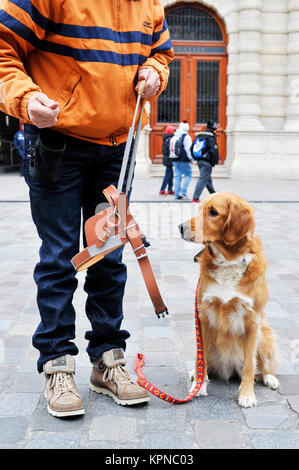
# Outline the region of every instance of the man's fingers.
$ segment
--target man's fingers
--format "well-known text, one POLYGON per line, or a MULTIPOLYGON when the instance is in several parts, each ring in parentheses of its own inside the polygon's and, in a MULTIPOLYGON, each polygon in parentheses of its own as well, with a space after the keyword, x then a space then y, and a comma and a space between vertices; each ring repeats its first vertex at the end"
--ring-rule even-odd
POLYGON ((30 109, 31 114, 34 115, 35 118, 38 118, 43 120, 52 119, 52 118, 57 116, 58 112, 57 113, 57 109, 52 110, 54 109, 47 108, 37 102, 31 105, 33 106, 30 109))
POLYGON ((39 93, 35 95, 34 96, 38 102, 39 102, 44 106, 53 110, 58 108, 59 104, 59 103, 53 100, 48 98, 44 93, 39 93))
POLYGON ((141 69, 139 72, 138 77, 139 82, 141 80, 147 80, 151 71, 151 69, 141 69))
MULTIPOLYGON (((138 78, 139 81, 144 80, 146 80, 146 84, 142 96, 143 98, 147 98, 156 95, 160 87, 160 79, 158 73, 154 70, 149 68, 147 69, 142 69, 139 71, 138 78)), ((139 84, 138 82, 136 89, 137 92, 139 84)))
POLYGON ((57 123, 57 117, 59 113, 59 104, 55 101, 48 98, 45 94, 41 93, 37 93, 31 97, 28 102, 28 115, 30 119, 36 126, 40 128, 47 127, 51 127, 57 123))

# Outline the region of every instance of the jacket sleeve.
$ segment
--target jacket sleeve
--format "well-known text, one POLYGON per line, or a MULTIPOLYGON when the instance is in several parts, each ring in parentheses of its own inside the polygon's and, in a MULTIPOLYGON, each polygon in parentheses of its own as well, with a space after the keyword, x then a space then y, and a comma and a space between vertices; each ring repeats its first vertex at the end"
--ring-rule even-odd
POLYGON ((160 0, 154 0, 154 29, 152 39, 152 48, 150 56, 139 69, 150 67, 156 70, 159 75, 161 84, 156 96, 162 93, 167 87, 169 72, 168 64, 172 61, 174 56, 167 23, 164 14, 164 9, 160 0))
POLYGON ((190 151, 193 159, 194 157, 193 150, 194 146, 195 138, 193 142, 192 143, 192 144, 190 148, 190 151))
POLYGON ((189 134, 187 134, 184 140, 184 147, 187 154, 187 158, 188 156, 189 160, 191 160, 193 159, 192 152, 191 153, 192 140, 189 134))
POLYGON ((46 0, 25 0, 0 0, 0 85, 1 89, 0 100, 0 109, 6 113, 19 119, 24 122, 30 122, 27 113, 27 106, 30 96, 42 90, 32 81, 27 73, 25 67, 26 58, 33 49, 41 43, 46 33, 45 29, 49 16, 50 2, 46 0))

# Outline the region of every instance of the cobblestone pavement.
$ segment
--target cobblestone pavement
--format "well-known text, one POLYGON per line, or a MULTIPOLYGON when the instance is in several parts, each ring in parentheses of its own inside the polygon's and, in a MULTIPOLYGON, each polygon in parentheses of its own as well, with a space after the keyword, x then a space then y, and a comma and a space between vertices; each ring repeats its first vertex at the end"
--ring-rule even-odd
MULTIPOLYGON (((81 351, 76 358, 77 370, 75 378, 87 412, 83 417, 63 420, 51 417, 47 412, 43 393, 44 377, 36 372, 37 353, 31 345, 31 337, 39 321, 35 298, 36 293, 32 273, 38 254, 39 242, 30 216, 27 189, 21 177, 14 173, 0 175, 0 263, 0 448, 50 449, 67 448, 102 449, 177 449, 220 448, 243 449, 278 448, 282 449, 299 448, 298 414, 299 410, 299 266, 298 234, 299 181, 258 181, 248 180, 218 179, 214 182, 218 191, 231 190, 254 202, 257 229, 270 264, 267 273, 270 296, 266 309, 269 321, 277 333, 281 360, 279 370, 280 390, 275 392, 256 383, 257 408, 241 409, 237 402, 239 382, 235 381, 228 383, 213 378, 209 385, 209 396, 195 399, 186 404, 174 406, 152 397, 148 404, 137 407, 120 407, 108 397, 96 394, 89 390, 90 365, 85 350, 87 345, 84 334, 89 325, 84 313, 85 295, 82 288, 84 273, 78 274, 79 286, 74 298, 77 314, 76 344, 81 351)), ((125 248, 125 258, 128 268, 128 280, 124 304, 125 319, 122 325, 132 333, 127 345, 128 367, 132 373, 136 352, 143 352, 146 356, 145 376, 159 387, 177 397, 185 397, 189 387, 188 372, 192 369, 194 353, 194 297, 199 267, 192 261, 198 247, 180 240, 176 225, 196 212, 196 205, 188 203, 173 203, 170 199, 157 196, 161 180, 141 177, 136 178, 132 199, 131 209, 151 243, 149 250, 150 259, 163 296, 170 312, 169 318, 157 320, 138 266, 129 247, 125 248)))

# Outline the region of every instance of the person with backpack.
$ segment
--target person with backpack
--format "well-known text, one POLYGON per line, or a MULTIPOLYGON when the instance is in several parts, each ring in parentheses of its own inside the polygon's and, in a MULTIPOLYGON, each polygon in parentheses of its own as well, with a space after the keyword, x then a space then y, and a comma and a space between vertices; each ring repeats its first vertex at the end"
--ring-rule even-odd
POLYGON ((205 187, 207 188, 210 194, 215 193, 215 191, 212 180, 212 169, 219 161, 219 157, 216 132, 218 124, 214 121, 208 121, 207 124, 206 130, 198 133, 191 147, 192 157, 197 163, 200 173, 194 192, 192 202, 196 203, 200 203, 200 196, 205 187))
POLYGON ((174 175, 175 179, 174 186, 174 198, 177 200, 190 200, 187 195, 187 191, 192 178, 192 169, 191 162, 193 161, 190 149, 192 144, 192 140, 188 132, 189 130, 189 125, 187 121, 181 122, 179 127, 170 141, 170 157, 173 162, 174 175), (181 188, 182 182, 182 177, 184 176, 183 186, 181 188))
POLYGON ((167 126, 164 133, 163 138, 162 150, 163 158, 163 164, 165 167, 165 173, 164 177, 159 194, 162 195, 174 195, 173 188, 173 161, 169 158, 170 150, 170 140, 173 136, 176 129, 172 126, 167 126), (168 185, 168 192, 164 191, 168 185))

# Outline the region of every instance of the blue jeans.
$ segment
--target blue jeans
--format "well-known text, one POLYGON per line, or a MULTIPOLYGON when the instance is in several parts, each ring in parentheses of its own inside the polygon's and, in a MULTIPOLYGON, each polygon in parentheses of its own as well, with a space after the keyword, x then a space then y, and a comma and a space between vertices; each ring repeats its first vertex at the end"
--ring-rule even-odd
POLYGON ((187 195, 187 191, 192 178, 192 167, 190 162, 178 161, 174 161, 173 164, 174 174, 175 178, 174 185, 175 198, 178 198, 181 194, 186 195, 187 195), (182 188, 181 187, 182 178, 184 175, 184 180, 182 188))
POLYGON ((165 169, 165 173, 161 188, 161 190, 165 190, 168 184, 168 190, 171 191, 172 191, 173 185, 173 168, 171 167, 166 166, 165 169))
MULTIPOLYGON (((33 346, 39 350, 40 354, 37 365, 38 371, 42 373, 43 365, 47 361, 66 354, 76 355, 79 351, 73 341, 75 337, 75 311, 72 303, 73 295, 77 287, 76 273, 71 263, 72 257, 80 251, 81 210, 83 226, 86 220, 95 214, 95 207, 102 202, 107 202, 102 190, 111 184, 117 185, 125 144, 116 147, 100 145, 73 138, 66 137, 67 145, 63 163, 63 172, 61 178, 49 187, 30 180, 28 156, 23 161, 23 173, 29 189, 32 217, 41 240, 40 259, 34 270, 34 278, 37 285, 37 302, 41 317, 41 321, 33 335, 33 346)), ((131 335, 120 327, 123 317, 122 304, 127 274, 126 267, 122 262, 123 248, 119 248, 94 265, 87 269, 84 288, 87 295, 86 314, 91 324, 91 330, 86 332, 85 338, 89 341, 87 351, 92 362, 96 360, 102 353, 113 348, 126 348, 126 340, 131 335)), ((36 134, 26 131, 26 150, 36 138, 36 134)))
POLYGON ((215 191, 212 180, 212 166, 209 162, 205 161, 197 161, 197 163, 200 173, 200 175, 196 184, 196 185, 193 196, 194 199, 199 199, 201 194, 206 186, 210 194, 215 192, 215 191))

